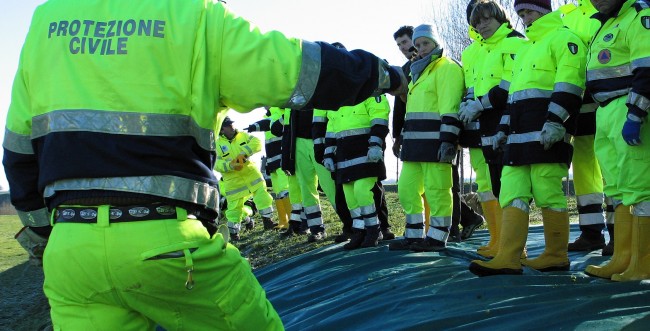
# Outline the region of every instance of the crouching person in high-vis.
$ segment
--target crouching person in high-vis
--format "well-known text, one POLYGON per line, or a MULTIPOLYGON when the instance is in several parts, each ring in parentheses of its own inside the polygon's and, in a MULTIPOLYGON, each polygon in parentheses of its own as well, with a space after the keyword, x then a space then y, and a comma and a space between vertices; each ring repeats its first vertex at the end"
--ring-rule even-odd
POLYGON ((272 229, 278 225, 271 219, 273 212, 273 198, 267 190, 266 182, 256 164, 248 160, 250 156, 261 151, 261 143, 259 139, 247 133, 236 130, 233 126, 233 121, 228 116, 223 122, 217 144, 217 159, 215 165, 215 169, 222 174, 222 192, 225 196, 227 201, 227 209, 225 213, 230 234, 232 240, 240 240, 241 223, 244 217, 244 203, 252 195, 256 207, 261 216, 266 230, 272 229))
POLYGON ((10 189, 11 201, 25 227, 17 237, 35 261, 42 257, 44 276, 44 291, 51 308, 51 318, 54 330, 152 330, 158 325, 168 330, 283 330, 282 322, 245 260, 235 246, 228 243, 225 226, 217 232, 216 221, 219 209, 218 181, 213 171, 216 158, 216 130, 221 126, 227 107, 245 113, 262 105, 307 108, 337 109, 389 91, 400 92, 406 81, 400 68, 392 68, 369 52, 338 50, 327 43, 288 38, 276 31, 264 33, 243 18, 231 12, 221 1, 80 1, 49 1, 36 9, 22 51, 13 86, 3 142, 3 163, 10 189), (113 23, 124 31, 140 31, 110 38, 106 48, 89 48, 78 28, 83 21, 88 35, 106 35, 104 27, 113 23))

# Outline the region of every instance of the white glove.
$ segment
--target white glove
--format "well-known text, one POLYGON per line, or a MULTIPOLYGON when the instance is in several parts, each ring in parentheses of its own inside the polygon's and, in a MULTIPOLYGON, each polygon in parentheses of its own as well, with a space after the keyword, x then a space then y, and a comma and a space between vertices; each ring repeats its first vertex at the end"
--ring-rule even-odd
POLYGON ((541 132, 540 137, 540 142, 544 147, 545 150, 549 150, 553 144, 564 139, 565 134, 566 130, 562 124, 555 122, 547 121, 544 125, 541 132))
POLYGON ((383 161, 383 151, 381 147, 379 146, 370 146, 368 150, 367 157, 369 162, 379 162, 383 161))
POLYGON ((498 131, 495 135, 487 137, 488 142, 487 144, 492 146, 492 149, 496 151, 500 149, 506 141, 506 136, 502 131, 498 131))
POLYGON ((29 256, 29 260, 32 265, 42 266, 43 253, 47 244, 48 240, 47 238, 43 237, 32 230, 28 227, 23 227, 15 236, 15 238, 24 249, 28 252, 29 256))
POLYGON ((459 119, 466 124, 474 120, 480 116, 480 114, 484 109, 480 101, 478 100, 468 100, 468 101, 461 103, 459 113, 459 119))
POLYGON ((457 153, 457 149, 456 146, 448 142, 442 142, 439 149, 438 157, 441 163, 451 163, 454 159, 455 158, 457 153))
POLYGON ((336 166, 333 159, 331 158, 324 158, 323 163, 324 166, 327 170, 331 172, 335 172, 336 170, 336 166))

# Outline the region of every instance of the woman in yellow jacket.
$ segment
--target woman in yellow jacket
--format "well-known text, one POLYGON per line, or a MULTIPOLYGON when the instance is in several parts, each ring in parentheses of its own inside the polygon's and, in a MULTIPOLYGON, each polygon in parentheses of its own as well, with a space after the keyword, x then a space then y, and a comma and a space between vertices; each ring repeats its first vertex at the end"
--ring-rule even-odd
POLYGON ((478 148, 469 148, 472 168, 476 171, 476 179, 478 186, 478 193, 490 235, 490 240, 487 245, 479 247, 478 254, 487 257, 494 257, 498 249, 498 242, 502 211, 498 201, 503 163, 503 153, 492 148, 489 138, 495 134, 500 120, 506 106, 509 81, 508 73, 512 62, 512 56, 523 43, 523 36, 513 29, 505 9, 493 0, 482 0, 476 4, 469 18, 470 24, 470 36, 476 41, 463 51, 462 57, 467 93, 460 107, 459 117, 465 124, 465 129, 461 135, 461 146, 468 126, 476 125, 478 148))
POLYGON ((464 81, 462 67, 450 58, 442 55, 443 50, 439 40, 435 38, 432 26, 424 24, 415 28, 413 36, 414 44, 421 58, 411 65, 412 81, 409 86, 408 99, 402 138, 401 158, 403 162, 403 167, 398 183, 399 198, 406 215, 406 224, 405 239, 391 244, 388 248, 395 250, 439 251, 445 248, 451 224, 452 208, 452 177, 451 162, 456 158, 458 136, 461 126, 458 116, 458 110, 464 91, 464 81), (422 195, 424 193, 430 206, 430 226, 425 237, 422 195))

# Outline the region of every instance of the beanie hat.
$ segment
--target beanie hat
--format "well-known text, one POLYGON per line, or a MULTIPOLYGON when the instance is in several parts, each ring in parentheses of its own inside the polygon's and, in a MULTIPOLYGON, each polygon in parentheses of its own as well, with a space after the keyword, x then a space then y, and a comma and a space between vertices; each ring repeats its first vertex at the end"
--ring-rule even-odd
POLYGON ((478 0, 470 0, 467 6, 466 11, 466 16, 468 24, 470 24, 470 20, 471 14, 478 0))
POLYGON ((416 27, 413 32, 413 36, 412 38, 413 42, 420 37, 426 37, 432 40, 437 44, 438 44, 437 40, 434 37, 434 35, 432 25, 427 24, 423 24, 416 27))
POLYGON ((544 15, 549 13, 552 11, 551 0, 514 0, 514 7, 515 13, 525 9, 531 10, 539 12, 544 15))

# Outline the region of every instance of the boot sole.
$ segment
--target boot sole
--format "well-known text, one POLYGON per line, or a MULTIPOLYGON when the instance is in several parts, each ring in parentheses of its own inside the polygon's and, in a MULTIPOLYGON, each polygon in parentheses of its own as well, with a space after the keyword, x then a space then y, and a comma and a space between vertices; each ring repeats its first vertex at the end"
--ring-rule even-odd
POLYGON ((475 263, 471 263, 469 267, 469 271, 476 275, 480 277, 488 276, 505 275, 523 275, 523 269, 510 269, 506 268, 500 269, 496 269, 486 268, 480 265, 475 263))

